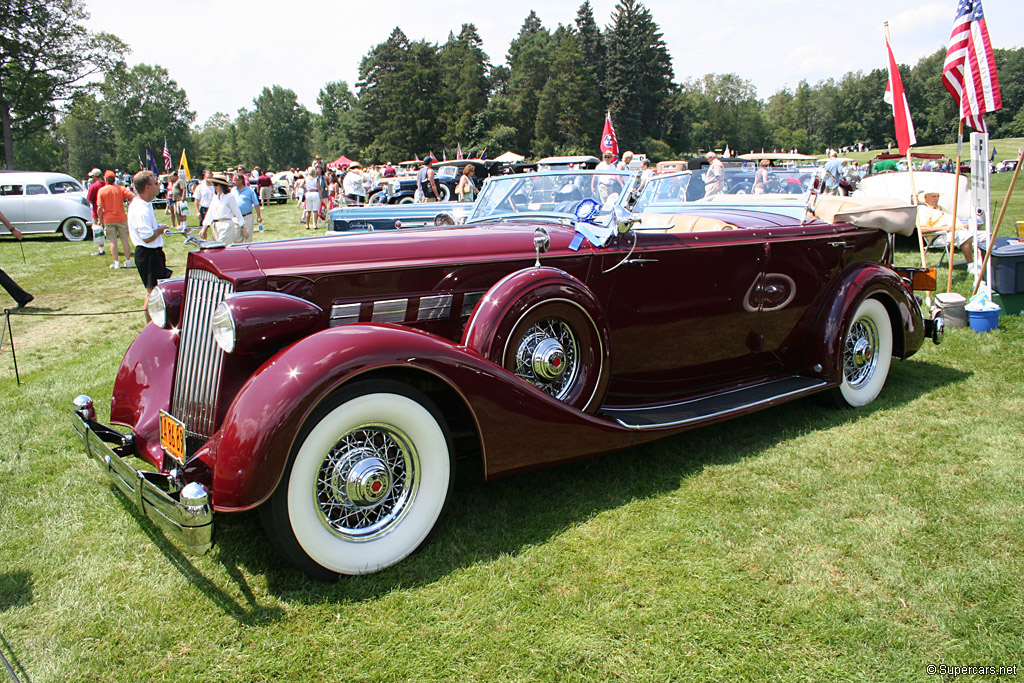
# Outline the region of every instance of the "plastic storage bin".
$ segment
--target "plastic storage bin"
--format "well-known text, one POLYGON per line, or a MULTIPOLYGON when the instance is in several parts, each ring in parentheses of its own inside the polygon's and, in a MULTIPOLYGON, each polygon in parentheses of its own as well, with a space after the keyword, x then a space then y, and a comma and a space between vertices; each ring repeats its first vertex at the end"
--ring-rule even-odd
POLYGON ((1024 293, 1024 241, 1008 237, 998 237, 995 241, 992 252, 992 261, 994 281, 994 290, 1001 294, 1013 294, 1024 293))

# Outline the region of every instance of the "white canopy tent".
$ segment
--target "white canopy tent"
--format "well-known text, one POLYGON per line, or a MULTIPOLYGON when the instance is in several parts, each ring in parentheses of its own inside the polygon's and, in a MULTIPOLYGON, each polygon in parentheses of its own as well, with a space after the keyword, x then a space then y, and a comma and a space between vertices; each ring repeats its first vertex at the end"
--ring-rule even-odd
POLYGON ((495 161, 507 163, 516 163, 524 161, 525 157, 521 155, 515 153, 511 151, 507 151, 499 156, 495 158, 495 161))

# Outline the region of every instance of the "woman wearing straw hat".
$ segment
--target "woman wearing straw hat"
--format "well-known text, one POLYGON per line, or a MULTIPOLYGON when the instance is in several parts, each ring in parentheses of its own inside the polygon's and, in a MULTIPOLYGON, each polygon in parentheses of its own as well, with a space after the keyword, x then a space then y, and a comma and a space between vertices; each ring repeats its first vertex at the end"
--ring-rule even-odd
POLYGON ((215 190, 215 195, 204 218, 202 236, 206 237, 207 229, 212 226, 213 230, 213 239, 228 244, 241 243, 243 238, 242 227, 244 221, 235 198, 231 191, 232 185, 224 174, 214 174, 210 180, 215 190))

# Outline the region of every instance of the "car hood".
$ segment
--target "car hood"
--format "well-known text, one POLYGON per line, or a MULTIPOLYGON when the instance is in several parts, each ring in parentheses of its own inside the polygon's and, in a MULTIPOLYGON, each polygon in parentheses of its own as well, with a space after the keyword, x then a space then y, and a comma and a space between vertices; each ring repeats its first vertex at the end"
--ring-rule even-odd
MULTIPOLYGON (((247 245, 260 270, 269 275, 301 271, 310 275, 340 271, 368 271, 436 266, 440 264, 460 264, 529 258, 535 255, 533 240, 534 228, 539 224, 518 221, 508 223, 419 229, 412 231, 399 230, 336 237, 332 236, 247 245)), ((551 252, 567 251, 573 235, 573 227, 552 223, 543 223, 551 236, 551 252)))
POLYGON ((593 249, 586 240, 576 251, 568 249, 575 232, 572 226, 553 221, 532 222, 518 220, 473 225, 386 231, 235 245, 226 248, 191 252, 188 267, 199 267, 236 282, 258 278, 299 277, 310 280, 340 272, 355 273, 531 259, 535 256, 533 238, 535 227, 542 226, 548 230, 552 242, 546 257, 584 255, 593 249))

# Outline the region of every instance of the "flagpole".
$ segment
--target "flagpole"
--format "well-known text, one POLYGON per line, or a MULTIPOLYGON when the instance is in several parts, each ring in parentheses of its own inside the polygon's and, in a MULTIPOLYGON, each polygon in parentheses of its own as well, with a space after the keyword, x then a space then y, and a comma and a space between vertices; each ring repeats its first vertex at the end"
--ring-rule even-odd
POLYGON ((1020 170, 1022 159, 1024 156, 1024 146, 1018 150, 1017 163, 996 222, 995 228, 990 235, 984 258, 972 291, 972 296, 976 294, 979 290, 983 274, 986 272, 993 249, 995 240, 997 236, 1013 190, 1020 170))
POLYGON ((955 252, 955 233, 958 219, 957 215, 959 194, 959 181, 961 172, 962 150, 964 119, 960 117, 958 131, 957 154, 955 174, 952 220, 948 242, 949 259, 948 268, 947 293, 951 292, 952 287, 953 259, 955 252))

